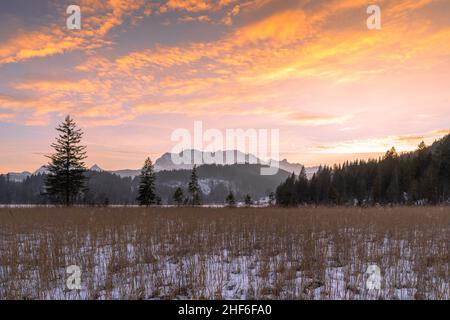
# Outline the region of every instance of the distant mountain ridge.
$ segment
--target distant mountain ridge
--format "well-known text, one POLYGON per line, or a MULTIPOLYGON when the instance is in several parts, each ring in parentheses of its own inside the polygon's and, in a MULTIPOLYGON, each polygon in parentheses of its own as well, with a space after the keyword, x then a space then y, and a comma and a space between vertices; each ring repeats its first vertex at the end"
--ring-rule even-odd
MULTIPOLYGON (((274 166, 278 165, 279 169, 298 175, 304 166, 298 163, 290 163, 286 158, 281 161, 271 160, 266 162, 253 155, 236 150, 209 152, 190 149, 182 151, 178 155, 166 152, 154 162, 154 167, 156 172, 162 171, 183 170, 191 170, 195 164, 199 166, 206 164, 214 164, 219 165, 234 164, 238 163, 243 164, 247 163, 254 164, 261 164, 274 166), (185 153, 190 153, 191 162, 187 163, 177 164, 173 162, 173 156, 180 156, 178 157, 189 156, 185 153), (207 159, 215 159, 213 163, 206 162, 207 159)), ((105 171, 115 174, 123 178, 128 177, 134 178, 140 174, 140 169, 105 170, 95 164, 88 169, 97 172, 105 171)), ((27 171, 20 173, 8 173, 11 181, 20 182, 33 175, 46 174, 48 173, 46 166, 44 165, 32 173, 27 171)), ((308 177, 310 178, 317 168, 305 168, 308 177)))
POLYGON ((17 172, 11 172, 7 174, 9 178, 10 181, 17 182, 21 182, 27 178, 28 177, 32 175, 33 174, 27 171, 23 171, 25 172, 15 173, 17 172))
POLYGON ((271 159, 268 161, 264 161, 252 154, 242 152, 238 150, 230 150, 210 152, 191 149, 189 150, 184 150, 178 154, 168 153, 163 154, 162 156, 155 161, 155 171, 169 170, 192 169, 194 165, 214 164, 218 165, 235 164, 258 164, 274 166, 278 166, 279 169, 292 173, 293 171, 297 176, 301 171, 304 165, 297 163, 291 163, 284 159, 282 161, 278 161, 271 159), (172 161, 174 155, 182 158, 186 153, 190 153, 190 163, 176 164, 172 161), (206 163, 205 159, 214 160, 206 163))

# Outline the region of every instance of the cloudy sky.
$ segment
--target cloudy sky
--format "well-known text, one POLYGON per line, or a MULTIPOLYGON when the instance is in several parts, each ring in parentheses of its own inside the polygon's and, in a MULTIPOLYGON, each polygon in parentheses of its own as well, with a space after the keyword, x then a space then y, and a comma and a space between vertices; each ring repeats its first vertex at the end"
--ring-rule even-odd
POLYGON ((155 158, 172 149, 171 133, 178 128, 192 129, 194 121, 201 120, 205 129, 214 128, 221 130, 236 128, 279 129, 281 158, 310 165, 378 155, 394 145, 399 151, 412 150, 422 139, 429 143, 450 131, 450 0, 380 0, 382 30, 369 30, 366 25, 368 1, 358 0, 171 0, 165 1, 143 0, 1 0, 0 9, 0 172, 33 170, 45 163, 55 132, 54 128, 69 113, 84 130, 89 154, 88 165, 97 164, 106 169, 139 168, 147 155, 155 158), (68 30, 66 26, 68 4, 79 4, 82 14, 82 30, 68 30))

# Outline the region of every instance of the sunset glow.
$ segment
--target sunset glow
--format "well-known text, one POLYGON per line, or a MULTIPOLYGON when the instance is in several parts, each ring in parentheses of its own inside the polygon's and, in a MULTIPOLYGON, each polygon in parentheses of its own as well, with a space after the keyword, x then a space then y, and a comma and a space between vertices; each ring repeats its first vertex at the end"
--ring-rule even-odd
POLYGON ((84 131, 89 155, 88 165, 96 164, 106 169, 139 168, 146 156, 156 158, 173 147, 170 135, 177 128, 192 129, 194 121, 201 120, 207 128, 253 128, 280 129, 280 157, 310 166, 360 158, 377 157, 394 145, 400 152, 414 149, 423 139, 428 144, 450 132, 450 0, 380 0, 382 26, 381 30, 368 30, 366 8, 373 2, 360 0, 329 1, 289 0, 173 0, 163 1, 141 0, 76 0, 82 11, 82 30, 67 30, 66 23, 68 1, 38 0, 33 1, 1 1, 0 7, 0 172, 34 170, 46 162, 44 155, 51 152, 50 144, 55 134, 55 126, 69 113, 84 131))

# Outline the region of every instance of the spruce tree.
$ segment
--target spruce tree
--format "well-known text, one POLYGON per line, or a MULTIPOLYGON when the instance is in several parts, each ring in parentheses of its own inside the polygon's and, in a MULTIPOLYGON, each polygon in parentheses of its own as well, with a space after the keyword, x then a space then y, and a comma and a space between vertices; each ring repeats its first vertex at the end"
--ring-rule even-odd
POLYGON ((194 165, 192 172, 190 181, 188 187, 189 192, 191 195, 190 204, 193 205, 200 205, 201 203, 201 191, 198 183, 198 179, 196 169, 196 165, 194 165))
POLYGON ((296 182, 295 181, 296 196, 296 200, 295 202, 299 203, 303 203, 308 201, 308 179, 306 173, 305 167, 303 166, 296 182))
POLYGON ((247 194, 244 199, 244 202, 246 207, 250 207, 253 203, 251 196, 248 194, 247 194))
POLYGON ((173 198, 175 204, 179 206, 181 206, 183 204, 184 198, 183 192, 181 188, 179 186, 174 193, 173 198))
POLYGON ((150 158, 147 158, 142 169, 141 168, 141 173, 139 177, 140 178, 139 193, 137 200, 140 206, 148 206, 157 203, 158 198, 155 193, 155 174, 152 162, 150 158))
POLYGON ((53 155, 47 156, 50 160, 47 166, 48 174, 45 181, 46 193, 54 200, 67 206, 71 205, 82 192, 87 190, 85 183, 86 178, 85 175, 86 168, 83 160, 86 159, 86 146, 80 145, 83 133, 77 126, 73 119, 67 116, 64 121, 56 129, 59 133, 55 143, 51 145, 55 152, 53 155))
POLYGON ((226 202, 229 208, 230 207, 234 207, 236 203, 235 202, 235 198, 233 193, 230 189, 230 191, 227 197, 226 198, 226 202))

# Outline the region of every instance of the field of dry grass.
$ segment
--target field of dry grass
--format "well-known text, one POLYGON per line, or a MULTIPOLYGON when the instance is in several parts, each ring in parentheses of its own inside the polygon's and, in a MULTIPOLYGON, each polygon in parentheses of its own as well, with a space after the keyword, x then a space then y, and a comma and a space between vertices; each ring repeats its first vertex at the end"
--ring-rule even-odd
POLYGON ((450 207, 405 208, 310 208, 292 209, 270 208, 263 209, 161 208, 56 208, 0 209, 0 299, 243 299, 450 299, 449 281, 450 277, 450 207), (69 290, 66 286, 66 267, 77 264, 81 269, 81 290, 69 290), (381 290, 366 290, 367 266, 377 264, 381 271, 381 290))

